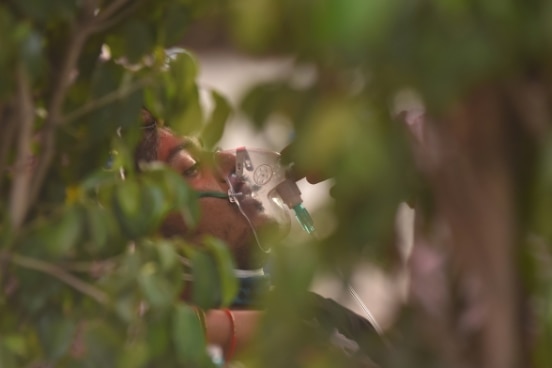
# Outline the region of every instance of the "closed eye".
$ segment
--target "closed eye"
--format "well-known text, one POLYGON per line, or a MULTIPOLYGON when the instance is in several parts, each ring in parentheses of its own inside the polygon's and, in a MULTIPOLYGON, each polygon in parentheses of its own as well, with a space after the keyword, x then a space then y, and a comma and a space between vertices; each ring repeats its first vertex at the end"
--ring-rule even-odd
POLYGON ((199 173, 200 163, 201 162, 195 162, 194 164, 185 170, 183 171, 183 175, 187 177, 194 177, 199 173))

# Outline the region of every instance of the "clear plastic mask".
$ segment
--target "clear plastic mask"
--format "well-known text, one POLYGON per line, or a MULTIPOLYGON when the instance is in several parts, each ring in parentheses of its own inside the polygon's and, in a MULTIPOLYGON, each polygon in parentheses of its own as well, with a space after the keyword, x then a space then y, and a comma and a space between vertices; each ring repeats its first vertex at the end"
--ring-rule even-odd
POLYGON ((229 185, 229 200, 236 204, 249 223, 257 239, 257 242, 263 251, 268 252, 269 248, 261 244, 258 233, 259 229, 268 228, 276 235, 282 237, 288 233, 290 228, 290 218, 289 209, 278 194, 276 187, 286 180, 286 171, 280 161, 280 154, 272 151, 253 148, 240 147, 236 149, 223 151, 235 155, 236 162, 235 170, 231 172, 226 179, 229 185))

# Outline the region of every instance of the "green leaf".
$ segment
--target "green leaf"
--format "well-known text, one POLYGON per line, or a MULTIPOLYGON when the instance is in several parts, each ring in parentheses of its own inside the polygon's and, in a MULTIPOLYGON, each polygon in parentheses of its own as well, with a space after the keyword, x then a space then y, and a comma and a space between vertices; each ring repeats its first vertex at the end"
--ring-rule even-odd
POLYGON ((41 233, 45 247, 51 255, 58 257, 70 255, 71 252, 82 234, 82 209, 77 206, 72 206, 63 213, 59 219, 54 220, 54 222, 45 224, 42 232, 41 233))
POLYGON ((205 335, 199 318, 194 309, 184 304, 179 304, 174 307, 172 315, 172 335, 173 341, 179 362, 183 364, 198 364, 206 358, 206 344, 205 335))
POLYGON ((146 23, 136 19, 132 19, 125 23, 122 31, 124 43, 124 52, 125 56, 130 63, 136 63, 147 53, 151 50, 154 44, 153 34, 146 23))
POLYGON ((102 249, 108 243, 110 226, 113 218, 108 216, 108 212, 104 209, 103 209, 98 206, 94 205, 88 207, 87 211, 88 229, 88 233, 91 238, 94 248, 102 249))
POLYGON ((167 47, 169 47, 179 43, 182 39, 189 23, 192 19, 189 7, 184 2, 170 2, 165 10, 163 20, 161 23, 159 32, 163 35, 163 44, 167 47))
POLYGON ((27 352, 28 349, 27 346, 26 336, 22 334, 14 334, 8 335, 3 336, 2 340, 4 346, 10 351, 14 354, 20 356, 24 356, 27 352))
POLYGON ((151 262, 145 264, 140 271, 138 278, 138 282, 143 293, 150 304, 155 308, 163 308, 169 306, 177 296, 177 291, 173 289, 166 278, 165 278, 157 272, 155 264, 151 262))
POLYGON ((178 173, 164 165, 153 163, 142 167, 148 178, 152 180, 152 184, 161 188, 165 194, 165 199, 170 206, 167 210, 174 211, 180 211, 186 224, 191 228, 196 225, 200 214, 199 205, 195 192, 191 189, 189 185, 178 173))
POLYGON ((208 249, 214 256, 220 279, 221 301, 221 306, 226 306, 230 305, 237 295, 238 289, 238 283, 234 272, 235 268, 231 252, 226 244, 219 239, 212 237, 207 237, 204 242, 208 249))
POLYGON ((199 92, 196 83, 196 79, 198 72, 197 63, 190 53, 185 50, 178 50, 170 55, 168 69, 164 76, 162 86, 164 95, 166 93, 167 105, 164 115, 169 126, 177 133, 183 135, 187 135, 198 132, 203 124, 203 113, 199 97, 199 92))
POLYGON ((95 191, 104 186, 112 185, 117 182, 121 181, 119 174, 115 169, 111 170, 98 170, 94 172, 90 175, 84 180, 81 182, 80 186, 83 191, 95 191))
POLYGON ((136 180, 128 179, 119 184, 113 194, 113 204, 114 212, 123 232, 129 237, 133 239, 138 238, 148 233, 151 223, 149 222, 150 216, 150 202, 151 198, 136 180))
POLYGON ((215 105, 214 111, 212 113, 209 120, 203 129, 201 135, 205 148, 210 149, 214 147, 216 143, 220 140, 224 131, 225 124, 229 117, 231 112, 231 108, 227 100, 220 94, 214 90, 211 90, 211 95, 214 101, 215 105))
POLYGON ((17 362, 15 354, 7 347, 3 345, 5 344, 0 344, 0 366, 4 368, 17 368, 21 366, 17 362))
POLYGON ((186 255, 190 260, 192 264, 192 274, 194 282, 192 289, 192 300, 194 304, 204 309, 214 308, 218 306, 220 302, 220 288, 218 272, 214 260, 210 255, 204 251, 187 247, 185 250, 186 255))
POLYGON ((157 252, 159 257, 161 270, 164 272, 171 270, 175 267, 179 265, 178 258, 178 254, 175 250, 175 247, 169 241, 165 240, 160 240, 155 244, 155 248, 157 252))
POLYGON ((41 342, 44 348, 45 355, 50 359, 55 360, 60 358, 67 353, 75 337, 76 325, 74 321, 61 315, 55 314, 49 314, 42 316, 38 323, 38 331, 41 342))
POLYGON ((149 356, 149 348, 147 344, 142 341, 138 341, 124 347, 122 351, 118 361, 117 367, 122 368, 129 368, 142 367, 146 366, 149 356))
POLYGON ((89 366, 96 367, 111 367, 115 366, 124 340, 122 336, 127 333, 121 325, 111 324, 105 320, 92 320, 87 322, 84 332, 84 336, 86 356, 86 362, 89 366))
POLYGON ((62 20, 66 21, 71 19, 74 16, 77 9, 77 3, 73 0, 53 0, 46 2, 38 0, 30 0, 26 1, 16 1, 12 3, 27 16, 39 22, 52 22, 62 20))

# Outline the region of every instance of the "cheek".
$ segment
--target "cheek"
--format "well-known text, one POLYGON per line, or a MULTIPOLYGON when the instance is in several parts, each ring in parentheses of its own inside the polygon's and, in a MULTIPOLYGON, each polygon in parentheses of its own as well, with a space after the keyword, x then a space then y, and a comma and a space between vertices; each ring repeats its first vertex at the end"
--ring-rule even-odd
POLYGON ((176 213, 169 214, 164 221, 161 227, 162 234, 167 237, 180 236, 191 240, 195 237, 200 235, 209 234, 223 239, 231 243, 235 242, 240 238, 244 236, 244 233, 249 232, 249 226, 243 217, 231 203, 223 203, 221 199, 215 199, 207 198, 200 201, 200 217, 197 225, 194 229, 188 226, 180 214, 176 213))
POLYGON ((190 235, 188 227, 180 214, 176 213, 168 215, 163 222, 160 229, 163 236, 168 237, 181 236, 185 238, 190 235))

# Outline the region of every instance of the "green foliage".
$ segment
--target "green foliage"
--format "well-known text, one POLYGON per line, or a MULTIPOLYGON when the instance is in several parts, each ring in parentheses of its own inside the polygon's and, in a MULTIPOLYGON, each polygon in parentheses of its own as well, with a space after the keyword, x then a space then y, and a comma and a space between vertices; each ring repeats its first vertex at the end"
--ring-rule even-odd
MULTIPOLYGON (((415 169, 408 132, 391 110, 396 94, 405 88, 416 90, 433 116, 483 121, 477 136, 453 119, 434 124, 438 131, 454 131, 468 147, 486 147, 481 152, 509 151, 512 177, 512 244, 480 249, 481 257, 511 250, 517 258, 507 259, 512 276, 507 285, 520 284, 515 304, 527 306, 536 326, 532 342, 525 348, 537 368, 551 365, 552 308, 551 153, 549 101, 552 30, 552 4, 548 1, 484 1, 242 0, 230 3, 187 0, 88 1, 52 0, 7 1, 0 3, 0 115, 2 130, 0 141, 0 367, 168 367, 212 365, 205 353, 205 337, 194 309, 179 300, 184 289, 182 255, 190 261, 187 277, 193 277, 192 302, 206 309, 229 305, 238 291, 229 249, 218 239, 206 237, 199 248, 178 239, 163 239, 157 230, 168 213, 179 212, 192 229, 199 220, 198 197, 179 175, 160 164, 150 164, 136 169, 132 153, 143 132, 138 120, 144 105, 177 133, 199 135, 209 149, 216 146, 232 108, 223 95, 210 90, 215 109, 208 117, 202 109, 196 80, 201 66, 189 50, 169 49, 178 45, 193 21, 218 13, 217 22, 232 44, 250 53, 292 56, 297 72, 309 67, 315 77, 301 85, 292 77, 253 86, 239 105, 260 133, 275 114, 292 123, 295 139, 291 154, 296 165, 334 178, 334 200, 313 217, 331 223, 322 239, 290 247, 275 247, 272 256, 276 289, 264 303, 272 307, 259 328, 262 334, 245 360, 256 366, 348 366, 344 357, 321 343, 330 335, 313 333, 302 322, 311 310, 305 294, 317 269, 340 270, 346 279, 355 264, 368 260, 381 265, 394 265, 389 246, 394 240, 395 213, 399 202, 416 198, 429 202, 454 198, 459 209, 466 203, 439 189, 442 172, 432 172, 432 160, 415 169), (505 116, 501 133, 521 127, 526 134, 498 145, 484 133, 494 117, 486 110, 462 109, 480 87, 489 92, 505 116), (526 145, 536 151, 519 162, 526 145), (419 173, 432 183, 421 189, 419 173), (525 163, 531 170, 517 170, 525 163)), ((403 311, 396 325, 403 342, 390 353, 378 350, 378 357, 390 367, 449 366, 453 346, 476 348, 484 355, 490 348, 466 330, 453 305, 443 313, 452 320, 429 320, 413 305, 403 311), (452 334, 431 336, 440 327, 452 334)), ((424 203, 424 235, 436 239, 449 231, 436 216, 445 210, 424 203)), ((462 265, 465 261, 447 240, 437 247, 462 265)), ((451 294, 465 287, 464 282, 446 279, 451 294)), ((479 235, 472 227, 449 232, 479 235)), ((490 161, 481 153, 481 166, 490 161)))
MULTIPOLYGON (((167 119, 176 131, 200 133, 204 125, 196 87, 197 65, 189 53, 174 54, 169 64, 163 49, 181 39, 188 23, 207 3, 198 4, 182 1, 99 2, 96 9, 90 7, 90 1, 5 2, 0 7, 2 53, 0 63, 3 77, 0 89, 0 112, 3 130, 0 160, 3 211, 0 227, 2 261, 0 311, 0 366, 115 367, 179 366, 190 364, 209 366, 204 339, 197 339, 202 327, 192 309, 179 301, 183 287, 181 257, 190 246, 179 240, 164 240, 157 235, 159 224, 169 212, 181 212, 191 227, 196 222, 199 214, 196 196, 176 173, 162 166, 146 166, 136 173, 133 157, 134 148, 141 135, 139 113, 144 103, 167 119), (10 200, 17 187, 24 188, 26 201, 10 200), (21 221, 12 216, 16 207, 24 214, 21 221), (31 114, 28 120, 20 121, 22 108, 31 114), (31 173, 26 185, 23 173, 31 173)), ((221 285, 218 300, 227 304, 236 292, 232 260, 222 244, 213 240, 209 242, 211 269, 198 271, 196 277, 212 281, 211 275, 219 275, 215 281, 221 285)), ((206 129, 212 144, 220 137, 229 109, 223 97, 214 92, 217 108, 206 129)), ((205 300, 205 292, 198 290, 196 299, 205 300)))

